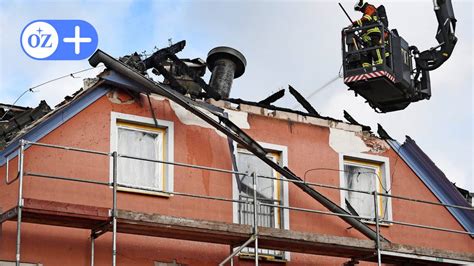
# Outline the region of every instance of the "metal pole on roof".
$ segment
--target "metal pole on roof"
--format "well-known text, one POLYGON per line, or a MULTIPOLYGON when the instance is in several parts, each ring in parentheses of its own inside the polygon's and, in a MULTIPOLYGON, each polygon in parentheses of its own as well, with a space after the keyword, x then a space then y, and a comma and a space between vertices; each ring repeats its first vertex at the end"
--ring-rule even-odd
POLYGON ((24 204, 23 195, 23 188, 24 166, 24 150, 25 142, 22 138, 22 140, 20 140, 19 163, 19 180, 18 195, 17 224, 17 228, 16 251, 16 266, 20 266, 20 258, 21 238, 21 229, 22 213, 22 209, 24 204))
POLYGON ((113 198, 112 219, 112 225, 113 229, 112 240, 112 266, 116 266, 116 257, 117 249, 116 251, 117 233, 117 217, 116 219, 117 213, 117 170, 118 156, 116 151, 115 150, 112 154, 113 162, 113 198))
POLYGON ((374 216, 376 227, 376 246, 377 264, 379 266, 381 266, 381 261, 380 242, 380 228, 379 223, 378 200, 378 193, 376 190, 373 192, 374 200, 374 207, 375 211, 374 212, 375 216, 374 216))
POLYGON ((257 173, 255 170, 252 175, 253 175, 253 203, 254 211, 253 216, 254 228, 253 226, 255 239, 254 242, 254 247, 255 265, 257 266, 259 265, 258 256, 258 216, 257 209, 259 205, 257 199, 257 190, 258 186, 257 173))

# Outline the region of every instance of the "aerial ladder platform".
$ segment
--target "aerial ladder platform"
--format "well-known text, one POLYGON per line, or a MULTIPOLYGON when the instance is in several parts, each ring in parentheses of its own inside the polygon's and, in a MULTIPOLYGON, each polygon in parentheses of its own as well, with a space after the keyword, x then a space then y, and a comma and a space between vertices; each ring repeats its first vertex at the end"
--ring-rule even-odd
POLYGON ((434 8, 438 23, 436 38, 438 45, 427 50, 420 52, 416 46, 412 46, 394 29, 390 30, 383 6, 377 8, 379 17, 378 21, 362 27, 345 27, 342 31, 342 48, 343 74, 344 82, 352 91, 366 99, 368 104, 378 112, 384 113, 405 109, 410 103, 430 99, 431 95, 430 72, 440 67, 451 55, 457 41, 455 34, 456 22, 451 0, 433 0, 434 8), (381 33, 381 43, 377 46, 370 46, 363 42, 360 37, 367 29, 378 27, 381 33), (363 58, 367 58, 367 54, 376 49, 380 49, 383 59, 383 64, 372 64, 366 67, 362 66, 363 58))

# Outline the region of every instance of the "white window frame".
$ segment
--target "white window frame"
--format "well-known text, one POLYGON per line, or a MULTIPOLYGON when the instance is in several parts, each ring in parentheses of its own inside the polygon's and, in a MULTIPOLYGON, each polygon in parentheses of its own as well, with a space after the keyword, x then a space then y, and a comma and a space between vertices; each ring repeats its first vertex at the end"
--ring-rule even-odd
MULTIPOLYGON (((274 189, 272 199, 283 203, 283 189, 282 185, 283 181, 279 180, 273 180, 274 189)), ((282 228, 283 222, 282 217, 283 219, 283 209, 277 209, 274 213, 273 219, 273 223, 277 226, 278 229, 282 228)), ((272 151, 267 152, 267 157, 279 165, 281 162, 281 153, 278 151, 272 151)), ((239 157, 241 153, 247 155, 256 156, 247 150, 242 148, 238 148, 237 152, 239 157)), ((282 176, 273 169, 272 170, 272 177, 282 176)), ((248 197, 252 197, 252 195, 245 195, 248 197)), ((261 174, 258 171, 257 174, 261 174)), ((276 204, 273 201, 272 204, 276 204)), ((258 179, 262 180, 263 178, 258 179)), ((234 180, 235 182, 235 177, 234 180)))
MULTIPOLYGON (((111 112, 110 131, 110 151, 113 152, 118 150, 118 127, 117 122, 133 123, 146 126, 155 127, 155 120, 152 118, 133 115, 115 112, 111 112)), ((166 150, 164 161, 174 162, 174 123, 171 121, 157 119, 157 121, 159 128, 165 130, 165 137, 166 147, 163 148, 166 150)), ((163 164, 165 185, 162 190, 170 193, 174 191, 174 166, 169 164, 163 164)), ((109 182, 113 182, 113 175, 112 171, 113 167, 113 162, 111 158, 110 163, 109 182)), ((142 193, 156 195, 154 194, 141 189, 142 193)), ((131 192, 140 192, 140 189, 135 189, 131 192)))
MULTIPOLYGON (((257 143, 266 150, 270 152, 280 153, 280 160, 281 166, 288 166, 288 150, 287 146, 280 145, 262 142, 257 143)), ((289 197, 288 182, 284 181, 280 181, 282 185, 282 190, 281 201, 285 207, 289 207, 289 197)), ((283 216, 282 223, 280 226, 281 229, 289 230, 290 228, 289 209, 285 208, 281 210, 281 215, 283 216)), ((239 202, 233 202, 233 223, 239 224, 239 202)), ((234 176, 232 176, 233 199, 238 201, 239 197, 239 192, 237 183, 234 176)), ((238 162, 239 150, 236 142, 233 142, 234 148, 234 156, 238 162)), ((290 252, 284 251, 284 258, 286 261, 290 261, 290 252)), ((235 171, 238 169, 232 169, 235 171)))
MULTIPOLYGON (((386 188, 389 192, 386 194, 391 194, 391 186, 390 165, 388 157, 362 153, 339 153, 340 184, 340 187, 346 187, 344 167, 346 160, 352 161, 356 161, 365 162, 373 164, 379 164, 382 176, 381 178, 385 178, 386 188)), ((387 215, 386 219, 392 220, 392 202, 391 197, 387 197, 387 215)), ((340 190, 340 200, 342 208, 347 209, 345 198, 347 191, 343 190, 340 190)), ((373 221, 361 220, 364 222, 369 223, 373 223, 373 221)), ((380 225, 390 225, 390 223, 384 222, 380 225)), ((379 181, 377 177, 376 183, 379 184, 379 181)))

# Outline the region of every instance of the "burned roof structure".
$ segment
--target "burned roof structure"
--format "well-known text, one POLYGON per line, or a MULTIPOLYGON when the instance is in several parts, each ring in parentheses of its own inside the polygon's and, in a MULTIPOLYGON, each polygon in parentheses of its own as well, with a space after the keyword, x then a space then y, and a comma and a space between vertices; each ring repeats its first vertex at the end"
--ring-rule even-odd
POLYGON ((17 133, 35 121, 41 118, 52 110, 45 101, 41 101, 39 105, 35 108, 22 107, 18 106, 9 106, 4 104, 0 104, 0 117, 2 118, 0 121, 0 151, 10 141, 17 135, 17 133))
MULTIPOLYGON (((12 143, 32 130, 37 125, 41 123, 48 118, 55 115, 56 113, 60 113, 72 102, 85 93, 88 93, 87 89, 81 88, 72 94, 65 96, 63 100, 52 109, 44 100, 40 101, 39 105, 34 108, 10 105, 0 104, 0 129, 0 151, 4 150, 12 143)), ((99 80, 94 78, 95 79, 85 79, 84 82, 86 88, 95 84, 99 80)), ((63 120, 66 118, 63 112, 63 120)))
POLYGON ((380 239, 389 241, 382 236, 377 235, 375 231, 359 219, 351 217, 350 213, 308 185, 299 177, 286 167, 282 167, 267 157, 267 152, 251 137, 230 120, 223 109, 211 105, 205 102, 197 101, 185 96, 186 90, 176 79, 172 74, 165 69, 162 63, 170 59, 174 64, 181 65, 181 71, 192 78, 203 90, 201 94, 203 98, 211 98, 218 100, 228 98, 233 79, 244 73, 246 61, 242 54, 236 50, 228 47, 219 47, 212 49, 208 56, 208 66, 212 68, 211 85, 208 84, 173 53, 180 48, 184 47, 184 40, 170 47, 162 49, 140 62, 136 62, 132 65, 138 65, 139 69, 124 63, 98 49, 89 60, 92 67, 102 63, 109 69, 136 83, 139 86, 132 86, 128 88, 135 92, 148 94, 153 93, 167 97, 227 136, 231 140, 241 145, 287 179, 298 181, 294 184, 307 194, 319 202, 329 210, 335 213, 354 228, 372 240, 380 239), (155 82, 142 73, 152 67, 165 77, 170 86, 155 82), (210 116, 208 112, 215 117, 210 116))
POLYGON ((0 121, 10 120, 12 118, 18 114, 30 109, 32 109, 28 107, 24 107, 22 106, 3 104, 5 103, 0 103, 0 121))

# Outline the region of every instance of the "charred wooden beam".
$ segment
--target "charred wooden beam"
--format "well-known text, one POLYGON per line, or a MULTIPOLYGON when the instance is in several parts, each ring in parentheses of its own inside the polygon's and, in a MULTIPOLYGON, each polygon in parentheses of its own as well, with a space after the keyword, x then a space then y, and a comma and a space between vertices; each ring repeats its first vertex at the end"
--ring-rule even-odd
POLYGON ((387 140, 387 139, 390 140, 394 140, 385 130, 380 124, 377 124, 378 126, 377 132, 380 138, 387 140))
POLYGON ((258 102, 260 104, 269 105, 274 102, 278 100, 284 96, 285 92, 285 90, 283 89, 277 92, 258 102))
POLYGON ((359 123, 345 110, 343 111, 344 117, 348 122, 352 124, 361 126, 363 131, 371 131, 371 127, 369 126, 364 125, 359 123))
POLYGON ((320 116, 319 114, 309 102, 295 89, 290 85, 287 86, 289 86, 289 90, 290 92, 295 98, 308 112, 308 113, 320 116))
POLYGON ((165 48, 159 50, 149 57, 143 61, 146 70, 156 66, 157 65, 161 64, 163 61, 167 60, 170 55, 173 55, 179 52, 185 48, 186 42, 185 40, 184 40, 165 48))

